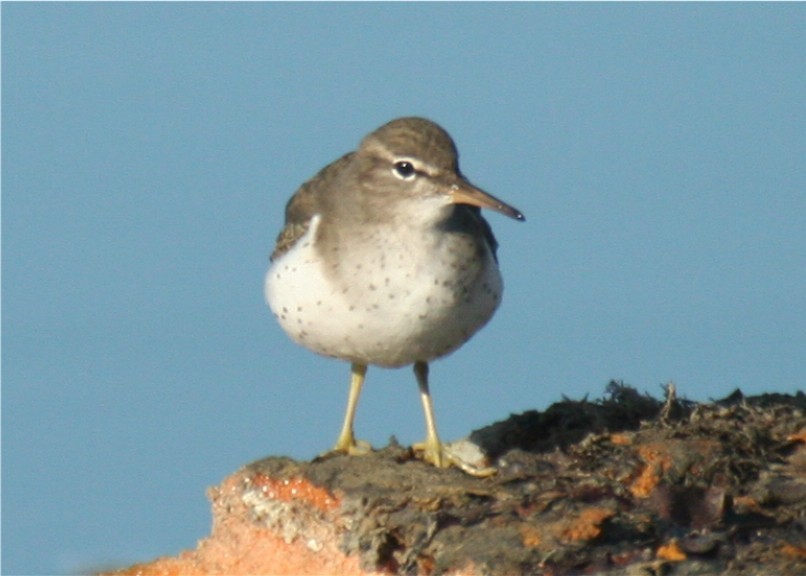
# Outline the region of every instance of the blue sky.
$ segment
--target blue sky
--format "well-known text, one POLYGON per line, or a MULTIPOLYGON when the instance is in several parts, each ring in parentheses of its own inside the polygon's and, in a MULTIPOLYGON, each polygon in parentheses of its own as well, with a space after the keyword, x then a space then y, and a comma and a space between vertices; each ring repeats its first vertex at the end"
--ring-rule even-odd
MULTIPOLYGON (((293 345, 276 325, 262 299, 263 276, 288 196, 320 168, 355 146, 364 134, 398 115, 424 115, 444 125, 458 142, 462 169, 472 181, 525 212, 526 224, 490 213, 506 287, 503 305, 492 322, 459 352, 432 365, 432 388, 440 432, 448 440, 510 415, 570 397, 599 396, 612 378, 658 395, 661 384, 674 380, 681 394, 700 401, 723 396, 738 387, 747 393, 802 390, 806 368, 806 239, 806 5, 792 4, 386 4, 2 3, 2 545, 4 573, 67 573, 107 563, 130 563, 192 547, 211 527, 205 489, 252 460, 275 454, 308 459, 334 443, 345 406, 350 368, 293 345)), ((404 444, 422 440, 425 427, 411 370, 370 369, 357 417, 357 436, 383 446, 393 433, 404 444)))

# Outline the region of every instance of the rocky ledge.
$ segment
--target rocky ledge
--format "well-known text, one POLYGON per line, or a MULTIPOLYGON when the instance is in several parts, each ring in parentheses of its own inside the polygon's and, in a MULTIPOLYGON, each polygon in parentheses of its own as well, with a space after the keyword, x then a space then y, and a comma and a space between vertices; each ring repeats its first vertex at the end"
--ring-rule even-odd
POLYGON ((478 446, 497 473, 480 479, 456 469, 440 470, 417 461, 409 449, 394 445, 361 457, 331 456, 304 463, 277 457, 251 463, 208 492, 213 505, 213 530, 194 550, 116 571, 116 575, 225 574, 475 574, 738 575, 800 575, 806 566, 806 394, 745 397, 738 391, 721 401, 703 404, 677 400, 671 387, 665 401, 652 398, 614 381, 601 401, 561 401, 544 412, 529 411, 470 434, 469 441, 478 446))

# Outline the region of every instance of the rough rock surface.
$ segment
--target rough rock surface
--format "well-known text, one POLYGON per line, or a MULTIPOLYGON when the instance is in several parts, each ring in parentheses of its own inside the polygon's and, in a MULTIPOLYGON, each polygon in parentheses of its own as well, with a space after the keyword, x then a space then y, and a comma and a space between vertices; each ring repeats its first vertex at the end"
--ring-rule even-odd
POLYGON ((484 478, 472 477, 457 469, 439 470, 415 460, 410 450, 394 445, 362 457, 332 456, 305 463, 273 457, 247 465, 210 491, 214 519, 213 532, 193 550, 116 572, 124 575, 213 574, 580 574, 635 575, 776 574, 781 576, 806 574, 806 394, 745 397, 738 391, 722 401, 704 404, 676 400, 672 389, 664 403, 613 382, 602 401, 563 401, 543 412, 531 411, 472 433, 470 439, 481 447, 498 474, 484 478))

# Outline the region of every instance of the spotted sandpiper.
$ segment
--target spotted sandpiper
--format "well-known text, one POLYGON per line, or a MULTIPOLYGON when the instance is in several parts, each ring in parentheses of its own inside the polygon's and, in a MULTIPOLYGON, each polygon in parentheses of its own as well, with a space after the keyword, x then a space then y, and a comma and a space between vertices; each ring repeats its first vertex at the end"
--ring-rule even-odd
POLYGON ((459 171, 457 150, 450 135, 434 122, 418 117, 395 119, 366 136, 357 149, 328 165, 300 187, 286 205, 285 225, 278 237, 265 282, 265 298, 282 328, 295 342, 319 354, 352 362, 352 377, 344 424, 333 451, 355 454, 367 451, 367 445, 356 441, 353 431, 355 411, 368 366, 397 367, 413 364, 425 415, 427 438, 419 448, 425 460, 440 468, 457 463, 438 438, 428 383, 428 363, 459 348, 492 317, 501 300, 502 282, 496 259, 497 243, 479 208, 489 208, 517 220, 525 219, 519 211, 471 184, 459 171))

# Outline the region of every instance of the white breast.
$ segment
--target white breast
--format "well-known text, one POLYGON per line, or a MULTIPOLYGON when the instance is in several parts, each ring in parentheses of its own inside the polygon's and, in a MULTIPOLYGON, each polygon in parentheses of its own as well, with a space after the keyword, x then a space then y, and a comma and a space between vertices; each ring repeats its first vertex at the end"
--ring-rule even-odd
POLYGON ((266 300, 281 326, 294 341, 318 353, 354 362, 387 366, 400 366, 418 361, 429 361, 457 349, 491 318, 500 301, 503 282, 492 254, 487 250, 482 263, 457 260, 457 246, 442 242, 443 236, 425 234, 418 244, 413 246, 409 236, 404 242, 386 229, 371 238, 366 251, 340 254, 339 274, 333 273, 314 244, 321 219, 317 214, 312 220, 308 231, 291 249, 273 262, 266 275, 265 288, 266 300))

